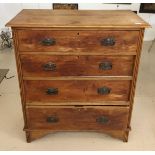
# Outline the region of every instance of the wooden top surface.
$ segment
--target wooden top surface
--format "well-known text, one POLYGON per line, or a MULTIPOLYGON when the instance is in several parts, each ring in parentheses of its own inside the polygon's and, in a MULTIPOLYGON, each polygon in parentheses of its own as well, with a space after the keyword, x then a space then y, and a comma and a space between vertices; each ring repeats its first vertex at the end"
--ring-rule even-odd
POLYGON ((10 21, 6 24, 6 26, 17 27, 44 27, 59 28, 64 27, 71 28, 75 27, 76 28, 82 27, 81 28, 85 27, 96 28, 144 28, 149 27, 151 26, 147 23, 137 15, 131 11, 121 10, 103 10, 105 11, 97 10, 59 10, 29 9, 24 9, 18 14, 10 21))

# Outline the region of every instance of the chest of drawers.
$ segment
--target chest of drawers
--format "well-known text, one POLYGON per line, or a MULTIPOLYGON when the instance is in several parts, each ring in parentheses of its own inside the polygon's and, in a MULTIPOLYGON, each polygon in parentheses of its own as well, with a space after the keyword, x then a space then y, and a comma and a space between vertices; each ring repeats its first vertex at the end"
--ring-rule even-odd
POLYGON ((30 142, 49 133, 60 131, 91 131, 102 132, 127 142, 130 128, 130 123, 133 106, 136 82, 141 51, 144 28, 149 27, 149 25, 131 11, 63 11, 41 10, 23 10, 6 25, 12 27, 14 42, 18 74, 21 93, 21 98, 25 124, 24 131, 26 132, 27 142, 30 142))

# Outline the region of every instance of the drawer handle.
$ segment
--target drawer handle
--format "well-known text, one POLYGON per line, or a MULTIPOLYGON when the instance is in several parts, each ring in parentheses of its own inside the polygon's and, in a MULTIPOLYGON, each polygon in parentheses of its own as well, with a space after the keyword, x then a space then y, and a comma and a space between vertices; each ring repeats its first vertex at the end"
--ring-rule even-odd
POLYGON ((104 87, 98 88, 98 91, 97 89, 98 94, 102 95, 106 95, 110 94, 111 90, 111 89, 105 86, 104 87))
POLYGON ((47 46, 55 45, 56 43, 55 39, 51 38, 46 38, 41 41, 42 45, 47 46))
POLYGON ((99 69, 104 70, 112 70, 112 63, 110 62, 103 62, 99 64, 99 69))
POLYGON ((106 46, 114 46, 115 44, 115 39, 113 37, 109 37, 101 40, 101 45, 106 46))
POLYGON ((105 124, 109 122, 109 119, 107 117, 103 116, 102 116, 98 118, 97 117, 96 122, 97 122, 101 124, 105 124))
POLYGON ((51 117, 47 117, 46 121, 49 123, 56 123, 60 120, 55 116, 49 116, 51 117))
POLYGON ((51 95, 57 95, 58 93, 58 88, 49 88, 46 90, 46 94, 51 95))
POLYGON ((48 62, 48 63, 43 65, 43 69, 46 71, 52 71, 56 70, 56 64, 52 62, 48 62))

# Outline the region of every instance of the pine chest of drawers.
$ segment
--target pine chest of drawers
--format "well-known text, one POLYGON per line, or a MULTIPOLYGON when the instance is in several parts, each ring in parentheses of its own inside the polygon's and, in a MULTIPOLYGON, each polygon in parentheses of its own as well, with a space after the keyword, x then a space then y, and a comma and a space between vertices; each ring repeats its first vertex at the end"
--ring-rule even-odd
POLYGON ((48 133, 59 131, 93 131, 106 133, 114 137, 127 141, 130 128, 130 123, 134 97, 137 76, 142 43, 144 28, 149 27, 149 25, 131 11, 63 11, 41 10, 22 10, 17 16, 10 21, 7 25, 12 27, 15 48, 15 52, 21 93, 21 98, 25 124, 24 130, 26 133, 27 141, 30 142, 48 133))

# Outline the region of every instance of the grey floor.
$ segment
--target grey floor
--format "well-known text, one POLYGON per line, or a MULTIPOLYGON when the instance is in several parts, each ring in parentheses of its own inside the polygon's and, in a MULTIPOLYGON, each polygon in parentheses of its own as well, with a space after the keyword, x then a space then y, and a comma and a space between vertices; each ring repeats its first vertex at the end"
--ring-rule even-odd
POLYGON ((67 133, 63 132, 54 134, 50 134, 29 144, 25 140, 25 134, 22 130, 23 128, 23 120, 19 92, 17 77, 15 62, 14 53, 11 51, 0 51, 0 68, 9 68, 10 70, 7 76, 15 75, 15 78, 8 80, 4 79, 0 86, 0 146, 0 150, 155 150, 155 44, 149 54, 147 50, 151 42, 145 42, 143 46, 143 50, 141 60, 137 86, 135 100, 134 108, 133 112, 131 125, 132 129, 129 136, 129 142, 125 143, 117 139, 112 138, 107 135, 98 133, 94 133, 84 132, 85 133, 77 132, 69 132, 67 133))

